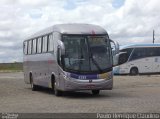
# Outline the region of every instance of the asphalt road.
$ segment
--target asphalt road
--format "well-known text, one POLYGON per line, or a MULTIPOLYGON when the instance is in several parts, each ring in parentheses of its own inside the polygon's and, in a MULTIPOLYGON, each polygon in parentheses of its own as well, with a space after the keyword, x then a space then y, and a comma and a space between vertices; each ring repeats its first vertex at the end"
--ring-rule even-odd
POLYGON ((43 88, 38 91, 31 91, 30 85, 24 84, 23 73, 0 73, 0 112, 31 113, 119 113, 123 112, 128 113, 134 112, 135 113, 148 113, 146 112, 155 113, 160 113, 160 75, 148 76, 114 76, 114 89, 110 91, 101 91, 99 96, 93 96, 90 91, 80 92, 65 93, 62 97, 57 97, 53 94, 51 90, 43 88))

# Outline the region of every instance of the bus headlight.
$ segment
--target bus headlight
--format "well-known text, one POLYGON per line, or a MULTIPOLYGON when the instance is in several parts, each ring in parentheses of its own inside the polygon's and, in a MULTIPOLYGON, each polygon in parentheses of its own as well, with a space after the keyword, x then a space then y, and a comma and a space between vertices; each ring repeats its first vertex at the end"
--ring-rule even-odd
POLYGON ((70 77, 65 75, 63 75, 64 79, 66 80, 70 80, 70 77))
POLYGON ((107 76, 109 77, 106 77, 106 80, 109 80, 113 78, 113 74, 111 72, 111 74, 107 76))
POLYGON ((105 79, 108 80, 112 79, 113 75, 112 72, 106 72, 108 73, 99 74, 99 78, 101 79, 105 79))

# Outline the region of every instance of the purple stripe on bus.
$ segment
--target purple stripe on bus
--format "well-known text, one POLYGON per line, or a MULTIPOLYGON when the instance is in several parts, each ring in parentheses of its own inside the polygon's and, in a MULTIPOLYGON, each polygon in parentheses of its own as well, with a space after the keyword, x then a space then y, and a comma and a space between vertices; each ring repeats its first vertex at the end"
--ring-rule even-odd
POLYGON ((77 79, 84 79, 82 80, 89 79, 98 79, 98 75, 96 74, 90 74, 82 75, 78 74, 70 73, 70 77, 77 79))

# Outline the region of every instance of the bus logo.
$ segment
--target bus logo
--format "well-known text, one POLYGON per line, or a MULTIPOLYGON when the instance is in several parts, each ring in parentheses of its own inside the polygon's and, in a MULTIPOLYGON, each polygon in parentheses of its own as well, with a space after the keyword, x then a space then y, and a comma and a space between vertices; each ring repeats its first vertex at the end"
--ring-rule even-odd
POLYGON ((86 76, 79 76, 79 79, 86 79, 86 76))

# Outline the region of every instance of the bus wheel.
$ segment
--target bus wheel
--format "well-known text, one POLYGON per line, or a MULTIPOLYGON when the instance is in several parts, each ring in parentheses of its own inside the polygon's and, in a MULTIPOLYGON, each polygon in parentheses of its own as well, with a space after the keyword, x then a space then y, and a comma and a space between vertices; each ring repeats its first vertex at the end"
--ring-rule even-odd
POLYGON ((56 96, 62 96, 62 91, 61 91, 56 88, 56 84, 55 82, 54 88, 54 92, 56 96))
POLYGON ((36 91, 38 88, 33 82, 33 78, 31 74, 30 76, 30 80, 31 86, 32 91, 36 91))
POLYGON ((130 73, 130 75, 138 75, 139 71, 138 73, 138 68, 134 67, 135 68, 131 68, 130 73))
POLYGON ((62 96, 62 91, 58 90, 56 87, 56 81, 54 79, 52 82, 53 87, 52 87, 54 90, 54 94, 57 96, 62 96), (53 86, 53 84, 54 84, 54 85, 53 86))
POLYGON ((101 90, 92 90, 92 94, 95 95, 99 95, 100 91, 101 90))

